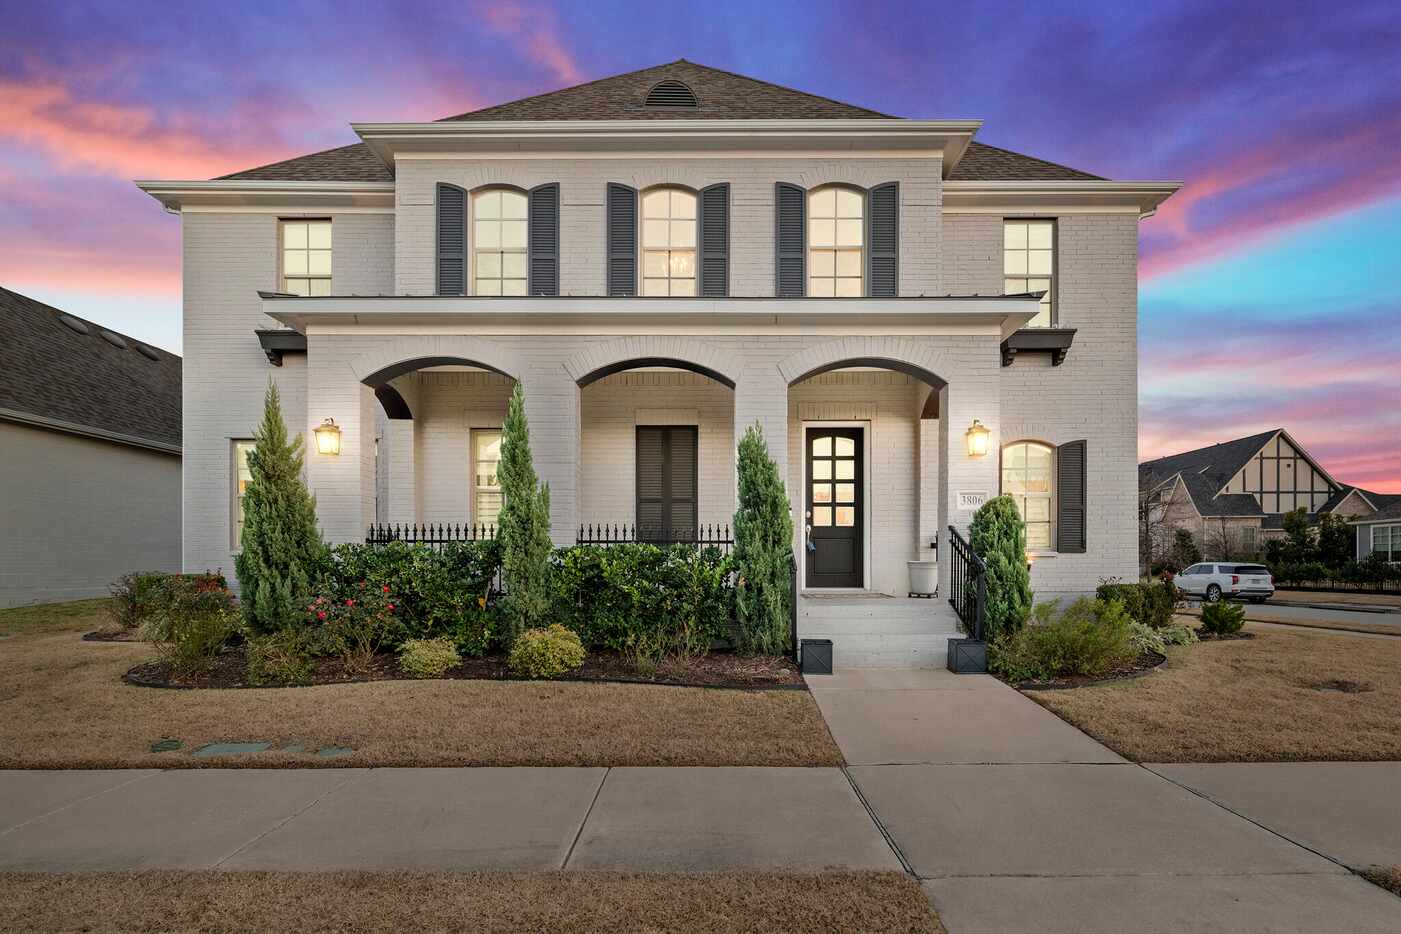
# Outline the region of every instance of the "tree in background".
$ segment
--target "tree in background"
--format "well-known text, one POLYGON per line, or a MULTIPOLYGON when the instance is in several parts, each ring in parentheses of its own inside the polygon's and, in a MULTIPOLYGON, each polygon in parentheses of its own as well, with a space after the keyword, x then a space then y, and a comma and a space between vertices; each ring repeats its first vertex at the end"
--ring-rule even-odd
POLYGON ((792 547, 793 529, 790 503, 777 468, 771 458, 760 427, 756 424, 747 429, 738 447, 737 486, 737 508, 734 519, 736 565, 738 570, 737 611, 741 651, 757 653, 781 654, 792 649, 790 627, 792 605, 792 547))
POLYGON ((1316 558, 1316 542, 1315 531, 1309 520, 1307 512, 1302 506, 1284 514, 1282 521, 1285 537, 1285 559, 1292 562, 1307 562, 1316 558))
POLYGON ((1317 559, 1330 569, 1340 568, 1353 560, 1355 556, 1356 534, 1345 518, 1331 513, 1319 515, 1316 536, 1317 559))
POLYGON ((235 564, 244 619, 254 631, 270 633, 302 625, 313 585, 327 553, 316 523, 315 501, 303 481, 304 456, 302 435, 289 439, 275 384, 270 381, 265 398, 264 415, 247 458, 251 481, 243 496, 244 523, 240 551, 235 564))
POLYGON ((1171 559, 1177 566, 1176 570, 1181 570, 1202 560, 1202 554, 1189 529, 1180 528, 1175 531, 1171 551, 1171 559))
POLYGON ((549 609, 549 581, 552 544, 550 536, 550 496, 548 484, 541 486, 534 468, 521 384, 516 382, 503 428, 498 476, 504 499, 498 521, 499 535, 502 546, 502 572, 504 589, 503 640, 508 650, 523 631, 543 625, 549 609))
POLYGON ((987 567, 987 602, 984 613, 985 639, 990 641, 999 635, 1022 627, 1029 615, 1033 604, 1029 570, 1027 565, 1025 524, 1012 497, 1004 495, 989 500, 975 513, 969 528, 969 542, 975 554, 982 558, 987 567))

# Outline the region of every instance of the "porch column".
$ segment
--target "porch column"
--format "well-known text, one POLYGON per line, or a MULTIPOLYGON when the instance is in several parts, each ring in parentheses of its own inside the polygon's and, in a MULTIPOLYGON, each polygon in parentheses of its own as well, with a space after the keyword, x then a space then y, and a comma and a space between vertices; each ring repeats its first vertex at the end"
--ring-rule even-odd
POLYGON ((942 494, 940 482, 941 440, 941 421, 939 417, 940 391, 920 383, 920 390, 916 395, 916 457, 917 461, 916 486, 916 536, 915 547, 919 560, 934 560, 939 553, 930 544, 940 540, 940 517, 942 494))
POLYGON ((416 422, 411 419, 390 419, 387 423, 385 443, 387 447, 386 458, 389 465, 388 522, 395 524, 417 524, 419 520, 417 508, 418 496, 416 445, 416 422))
POLYGON ((749 427, 757 423, 761 429, 771 458, 777 467, 779 476, 786 485, 788 478, 788 387, 777 367, 756 365, 746 369, 734 389, 734 414, 735 450, 731 457, 737 457, 737 446, 749 427))
POLYGON ((375 408, 378 404, 371 389, 356 379, 346 359, 336 350, 334 342, 313 334, 308 336, 306 454, 308 485, 315 497, 318 521, 325 540, 332 545, 363 540, 366 528, 373 522, 374 486, 374 450, 375 408), (341 430, 340 455, 317 454, 314 430, 327 418, 333 418, 341 430))
MULTIPOLYGON (((1002 440, 1000 425, 1000 397, 997 379, 998 356, 989 354, 990 366, 978 366, 971 359, 944 390, 939 425, 940 445, 944 466, 945 518, 940 526, 953 525, 965 536, 977 506, 960 505, 960 494, 984 494, 985 500, 997 496, 1000 486, 1000 451, 1002 440), (968 454, 966 433, 975 419, 989 430, 987 455, 974 458, 968 454)), ((947 587, 950 556, 945 531, 941 540, 940 585, 947 587)))
POLYGON ((541 482, 549 484, 551 499, 551 537, 556 545, 571 545, 575 543, 579 519, 579 459, 581 428, 579 386, 556 360, 532 362, 521 378, 535 470, 541 482))

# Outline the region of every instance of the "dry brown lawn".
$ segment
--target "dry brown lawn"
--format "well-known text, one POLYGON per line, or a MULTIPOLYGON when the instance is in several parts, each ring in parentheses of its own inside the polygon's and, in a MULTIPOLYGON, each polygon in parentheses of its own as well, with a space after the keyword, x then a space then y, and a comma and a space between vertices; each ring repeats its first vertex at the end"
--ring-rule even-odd
POLYGON ((1276 603, 1325 603, 1401 607, 1401 595, 1321 591, 1291 591, 1277 590, 1270 601, 1276 603))
POLYGON ((1170 649, 1167 666, 1144 678, 1065 691, 1028 692, 1028 696, 1128 758, 1142 762, 1293 761, 1320 760, 1361 761, 1401 759, 1401 639, 1369 639, 1306 631, 1266 630, 1246 624, 1256 638, 1170 649))
POLYGON ((706 765, 832 766, 843 761, 811 696, 804 690, 747 691, 643 685, 466 681, 394 681, 292 688, 217 690, 165 690, 123 684, 121 673, 154 655, 146 643, 84 643, 78 637, 104 623, 92 601, 77 606, 0 611, 0 656, 0 768, 383 766, 636 765, 706 765), (212 742, 270 742, 269 752, 194 759, 193 750, 212 742), (180 750, 152 753, 150 745, 164 739, 180 740, 180 750), (346 747, 354 751, 325 759, 313 753, 323 747, 346 747), (295 744, 307 752, 277 751, 295 744))
MULTIPOLYGON (((1401 636, 1401 625, 1363 622, 1344 621, 1314 618, 1283 618, 1261 614, 1251 615, 1258 607, 1245 606, 1247 620, 1275 625, 1292 626, 1307 629, 1329 629, 1341 631, 1397 636, 1401 636)), ((1184 618, 1177 621, 1196 626, 1202 614, 1199 608, 1186 608, 1178 611, 1178 615, 1184 618)))
POLYGON ((285 931, 289 932, 478 931, 821 932, 847 930, 938 933, 944 931, 916 881, 898 872, 659 874, 580 872, 502 873, 267 873, 207 871, 69 874, 0 874, 0 931, 165 932, 285 931))
POLYGON ((1401 866, 1375 866, 1363 871, 1361 875, 1369 881, 1391 892, 1397 896, 1401 896, 1401 866))

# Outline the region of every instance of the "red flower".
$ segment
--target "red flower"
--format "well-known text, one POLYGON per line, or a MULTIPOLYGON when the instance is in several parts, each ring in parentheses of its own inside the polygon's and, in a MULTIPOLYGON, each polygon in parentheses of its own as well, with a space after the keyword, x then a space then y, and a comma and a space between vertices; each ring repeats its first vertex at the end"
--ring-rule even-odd
POLYGON ((324 620, 327 615, 325 611, 319 611, 317 615, 319 619, 324 620))
POLYGON ((395 608, 394 604, 390 603, 387 608, 391 613, 395 608))
POLYGON ((390 589, 388 585, 384 585, 381 590, 385 593, 389 593, 390 589))
POLYGON ((353 599, 347 599, 344 604, 348 607, 353 607, 355 602, 353 599))

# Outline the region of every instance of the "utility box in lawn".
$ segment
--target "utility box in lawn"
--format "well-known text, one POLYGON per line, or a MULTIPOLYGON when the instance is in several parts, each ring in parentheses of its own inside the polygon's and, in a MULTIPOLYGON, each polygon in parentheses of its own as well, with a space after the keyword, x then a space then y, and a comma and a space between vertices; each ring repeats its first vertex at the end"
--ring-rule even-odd
POLYGON ((830 675, 833 671, 833 645, 830 639, 803 639, 800 643, 801 670, 803 674, 819 674, 830 675))

